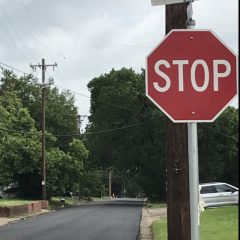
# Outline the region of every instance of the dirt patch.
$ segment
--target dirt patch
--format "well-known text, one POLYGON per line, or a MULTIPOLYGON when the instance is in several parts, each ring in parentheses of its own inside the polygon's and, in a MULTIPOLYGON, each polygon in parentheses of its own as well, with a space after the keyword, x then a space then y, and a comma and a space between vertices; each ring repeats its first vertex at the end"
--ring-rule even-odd
POLYGON ((139 240, 152 240, 152 233, 150 227, 153 221, 158 220, 162 217, 165 217, 167 214, 167 209, 165 208, 150 208, 144 207, 142 211, 142 219, 140 225, 140 229, 139 240))

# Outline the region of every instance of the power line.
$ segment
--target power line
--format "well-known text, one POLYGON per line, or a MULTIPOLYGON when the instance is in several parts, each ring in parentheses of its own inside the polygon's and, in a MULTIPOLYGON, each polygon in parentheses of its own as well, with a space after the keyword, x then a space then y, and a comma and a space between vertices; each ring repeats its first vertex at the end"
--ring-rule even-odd
POLYGON ((230 122, 234 124, 239 124, 239 122, 236 122, 229 119, 227 117, 221 116, 220 119, 222 118, 225 119, 230 122))
MULTIPOLYGON (((34 37, 34 38, 38 43, 42 45, 43 49, 44 48, 51 58, 52 58, 52 56, 50 52, 47 50, 50 50, 60 57, 62 59, 67 60, 65 59, 69 60, 73 62, 72 60, 67 58, 59 52, 54 49, 47 46, 44 42, 38 29, 38 28, 34 22, 32 18, 28 8, 24 2, 23 0, 21 2, 24 9, 28 17, 29 21, 33 28, 36 34, 36 36, 39 38, 34 37)), ((78 65, 79 67, 79 62, 78 65)), ((83 67, 85 68, 84 65, 83 67)))
MULTIPOLYGON (((139 122, 129 125, 121 127, 110 129, 93 132, 88 133, 76 134, 51 134, 52 136, 59 137, 70 137, 86 135, 91 135, 104 133, 108 133, 112 132, 126 129, 131 128, 136 126, 141 125, 147 122, 155 120, 161 118, 159 117, 154 117, 154 118, 141 122, 139 122)), ((205 124, 201 125, 205 127, 206 127, 216 132, 217 133, 222 135, 228 138, 237 142, 239 140, 229 135, 219 131, 205 124)), ((0 128, 1 131, 4 131, 12 133, 26 134, 33 135, 39 135, 40 137, 40 134, 31 133, 22 131, 11 130, 11 129, 0 128)))
POLYGON ((28 16, 28 19, 34 31, 35 31, 36 37, 34 35, 34 38, 42 47, 50 57, 52 60, 53 61, 54 61, 52 55, 49 51, 49 49, 62 58, 66 59, 65 58, 64 56, 63 56, 55 50, 51 48, 50 48, 46 45, 42 39, 41 34, 39 32, 37 27, 34 23, 30 15, 27 7, 24 2, 25 1, 21 1, 23 7, 25 11, 27 16, 28 16))
POLYGON ((11 69, 22 73, 26 75, 29 75, 29 73, 27 73, 21 70, 11 66, 5 63, 1 62, 0 61, 0 65, 2 65, 11 69))
MULTIPOLYGON (((85 94, 77 92, 67 88, 59 86, 59 85, 54 84, 55 87, 60 88, 64 90, 69 91, 75 94, 91 99, 91 97, 85 94)), ((26 75, 28 75, 31 73, 27 73, 15 67, 11 66, 8 64, 1 62, 0 61, 0 65, 2 65, 11 69, 22 73, 26 75)), ((131 111, 138 112, 137 110, 131 109, 128 108, 121 105, 118 105, 109 103, 105 103, 105 104, 117 107, 124 109, 130 110, 131 111)), ((234 124, 238 124, 240 123, 231 120, 224 116, 222 116, 218 119, 220 120, 221 118, 225 119, 230 122, 234 124)))
POLYGON ((113 41, 103 38, 102 38, 92 35, 77 31, 73 29, 58 23, 46 17, 41 15, 37 12, 36 11, 31 9, 32 12, 36 15, 60 27, 71 32, 73 32, 85 37, 99 41, 105 42, 113 44, 116 44, 125 47, 140 48, 145 49, 149 49, 152 47, 138 45, 134 44, 125 43, 113 41))
MULTIPOLYGON (((138 110, 127 108, 129 107, 123 107, 125 106, 110 103, 97 100, 99 101, 96 102, 105 103, 103 104, 119 108, 124 109, 135 112, 138 112, 138 110)), ((87 95, 74 91, 71 90, 67 88, 62 87, 58 85, 54 85, 56 84, 53 85, 59 88, 62 88, 63 89, 71 92, 78 95, 91 99, 91 97, 87 95)))
POLYGON ((91 97, 87 95, 74 91, 64 87, 62 87, 58 85, 55 84, 53 85, 64 90, 69 91, 75 94, 85 97, 90 99, 91 97))
MULTIPOLYGON (((54 49, 46 45, 43 40, 37 26, 36 25, 33 20, 30 13, 28 12, 30 12, 28 8, 24 2, 25 1, 21 1, 23 7, 28 17, 28 19, 30 23, 36 34, 36 37, 33 38, 37 41, 50 57, 54 62, 52 54, 49 52, 51 51, 56 55, 57 55, 59 59, 61 59, 69 61, 75 64, 77 63, 78 67, 80 67, 84 69, 87 69, 92 71, 93 69, 87 67, 79 64, 79 62, 75 61, 71 60, 73 59, 68 58, 58 51, 55 50, 57 49, 54 49)), ((61 75, 58 71, 57 74, 61 75)))
POLYGON ((92 135, 104 133, 108 133, 117 131, 126 129, 134 127, 140 125, 144 124, 144 123, 158 119, 159 119, 159 117, 155 117, 155 118, 150 119, 146 121, 140 122, 126 126, 116 128, 105 130, 93 132, 87 133, 83 133, 80 135, 92 135))
POLYGON ((15 130, 3 128, 0 128, 0 131, 2 131, 6 132, 19 134, 32 135, 41 136, 40 132, 39 134, 28 132, 15 130))
MULTIPOLYGON (((93 135, 97 134, 108 133, 122 130, 134 127, 140 125, 144 124, 144 123, 158 119, 160 118, 158 117, 154 117, 154 118, 141 122, 139 122, 129 125, 121 127, 110 129, 104 130, 93 132, 88 133, 74 134, 51 134, 52 136, 57 137, 70 137, 86 135, 93 135)), ((12 130, 10 129, 0 128, 1 131, 10 132, 10 133, 25 134, 41 136, 41 133, 37 134, 21 131, 12 130)))
POLYGON ((28 51, 31 56, 31 57, 35 58, 31 52, 29 50, 25 43, 16 29, 11 19, 8 15, 6 11, 2 5, 1 7, 3 12, 5 16, 9 22, 12 28, 16 35, 19 39, 22 44, 28 51))
POLYGON ((7 36, 12 43, 17 49, 19 52, 25 59, 26 60, 28 61, 27 57, 25 55, 20 49, 12 38, 10 34, 8 32, 4 25, 2 24, 3 29, 5 32, 7 36))
POLYGON ((237 142, 238 142, 238 139, 235 138, 229 135, 219 131, 207 125, 203 124, 202 126, 207 127, 207 128, 213 130, 211 131, 215 131, 215 132, 224 136, 228 138, 237 142))

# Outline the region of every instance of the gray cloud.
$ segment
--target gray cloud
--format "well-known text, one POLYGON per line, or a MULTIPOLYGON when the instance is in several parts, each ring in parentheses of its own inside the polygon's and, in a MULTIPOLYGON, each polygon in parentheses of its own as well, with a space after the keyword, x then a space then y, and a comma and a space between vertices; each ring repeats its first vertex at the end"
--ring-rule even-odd
MULTIPOLYGON (((0 0, 0 61, 30 73, 29 63, 39 63, 43 57, 50 63, 57 62, 58 66, 54 73, 50 68, 47 75, 53 76, 56 84, 84 94, 89 95, 86 85, 91 79, 109 71, 113 68, 131 67, 138 71, 145 66, 145 57, 164 36, 165 28, 165 10, 164 6, 151 7, 151 0, 90 0, 58 0, 44 1, 30 0, 0 0)), ((238 0, 229 1, 221 0, 200 0, 193 3, 193 17, 196 21, 196 28, 211 29, 236 52, 238 52, 238 0)), ((89 114, 89 99, 76 95, 76 102, 79 107, 80 114, 89 114)), ((35 74, 41 79, 40 73, 35 74)), ((237 100, 233 104, 237 107, 237 100)))

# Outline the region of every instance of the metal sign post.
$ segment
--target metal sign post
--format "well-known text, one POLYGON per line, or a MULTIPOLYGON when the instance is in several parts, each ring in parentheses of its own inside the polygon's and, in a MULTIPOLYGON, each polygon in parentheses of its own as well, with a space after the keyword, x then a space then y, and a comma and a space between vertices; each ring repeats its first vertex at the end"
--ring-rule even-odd
MULTIPOLYGON (((189 172, 189 190, 190 210, 191 232, 191 240, 199 240, 200 238, 200 220, 199 222, 200 217, 199 200, 199 174, 198 151, 198 142, 197 127, 197 123, 195 122, 191 122, 193 123, 188 123, 188 150, 189 172)), ((192 8, 192 4, 193 0, 189 0, 189 2, 187 10, 187 28, 189 29, 193 29, 195 25, 195 21, 192 18, 193 12, 192 8)))
MULTIPOLYGON (((197 123, 195 122, 191 122, 193 123, 188 123, 188 155, 189 182, 189 192, 190 210, 191 232, 191 240, 196 240, 200 239, 200 228, 200 223, 199 219, 200 219, 199 196, 199 178, 198 155, 198 142, 197 127, 197 123)), ((193 0, 189 0, 189 3, 187 9, 187 28, 189 29, 193 29, 195 25, 195 21, 192 18, 193 13, 192 4, 193 0)))
POLYGON ((199 178, 198 157, 198 150, 197 129, 197 123, 188 123, 188 147, 189 169, 189 191, 190 197, 189 195, 190 203, 190 209, 191 231, 191 240, 198 240, 199 238, 199 227, 200 223, 199 220, 199 213, 200 215, 198 204, 199 206, 199 178))

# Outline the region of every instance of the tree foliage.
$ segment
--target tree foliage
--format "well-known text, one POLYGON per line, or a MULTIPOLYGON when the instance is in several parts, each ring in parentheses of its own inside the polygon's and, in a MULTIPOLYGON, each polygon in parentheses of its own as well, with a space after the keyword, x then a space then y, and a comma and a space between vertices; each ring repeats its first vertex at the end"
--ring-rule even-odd
POLYGON ((214 123, 205 123, 199 124, 198 136, 199 140, 199 173, 201 182, 218 181, 223 181, 238 186, 238 141, 239 137, 238 130, 238 110, 232 107, 228 107, 220 116, 214 123))
MULTIPOLYGON (((152 104, 145 95, 145 73, 143 69, 139 74, 131 69, 124 68, 120 70, 114 70, 93 79, 89 82, 88 87, 91 93, 91 105, 89 123, 83 137, 72 137, 78 133, 77 124, 78 113, 74 103, 74 96, 67 91, 61 92, 55 87, 46 86, 46 147, 47 189, 48 195, 61 194, 67 191, 75 192, 84 197, 108 195, 108 182, 109 172, 112 172, 112 190, 117 195, 136 197, 137 196, 145 196, 157 199, 165 199, 166 173, 165 167, 166 151, 166 118, 163 113, 152 104)), ((13 190, 20 197, 39 198, 41 193, 41 85, 32 75, 18 77, 9 71, 3 69, 0 84, 0 187, 13 190)), ((238 110, 229 106, 214 123, 198 123, 199 172, 200 182, 221 181, 238 186, 238 110)))
MULTIPOLYGON (((35 198, 39 198, 41 194, 41 134, 40 130, 41 124, 41 90, 36 80, 30 75, 19 78, 10 71, 4 70, 2 73, 0 89, 0 187, 4 189, 10 190, 20 197, 35 198)), ((76 120, 77 118, 77 111, 74 105, 74 98, 68 93, 59 93, 58 89, 54 88, 48 88, 46 102, 46 121, 47 125, 46 138, 46 153, 47 191, 49 195, 58 193, 61 194, 68 190, 72 191, 75 185, 79 185, 80 176, 84 168, 83 163, 87 159, 88 152, 82 142, 78 139, 74 139, 71 134, 76 134, 77 128, 76 120), (58 136, 53 135, 63 134, 70 135, 70 137, 58 136)))
MULTIPOLYGON (((64 151, 68 151, 69 143, 74 138, 70 135, 78 134, 77 123, 78 117, 77 108, 74 104, 74 96, 68 91, 59 92, 58 87, 51 87, 48 85, 46 86, 45 103, 46 127, 46 131, 56 135, 69 135, 65 137, 57 137, 56 142, 56 146, 64 151)), ((21 103, 24 108, 28 109, 30 115, 33 120, 35 120, 34 125, 37 130, 41 131, 42 106, 41 108, 42 100, 42 95, 41 91, 42 85, 38 83, 38 80, 31 75, 23 76, 18 78, 13 72, 7 70, 3 70, 3 75, 1 79, 1 84, 0 93, 6 93, 4 92, 14 93, 18 99, 20 99, 21 103)))
MULTIPOLYGON (((113 70, 108 74, 102 75, 98 78, 93 79, 88 85, 91 95, 91 109, 90 124, 87 131, 91 134, 87 138, 87 143, 90 153, 90 161, 94 164, 104 169, 108 169, 114 167, 116 172, 120 173, 122 178, 126 179, 126 184, 133 185, 134 180, 135 185, 142 186, 144 192, 150 196, 157 195, 159 198, 159 192, 157 193, 156 189, 160 190, 160 194, 163 195, 164 189, 158 185, 165 182, 164 166, 165 148, 164 138, 165 134, 165 130, 164 126, 165 118, 162 113, 158 111, 146 97, 144 89, 144 70, 139 74, 130 69, 122 69, 118 71, 113 70), (98 131, 102 134, 93 134, 98 131)), ((122 192, 123 189, 118 191, 122 192)))
MULTIPOLYGON (((137 73, 130 69, 124 68, 118 71, 113 70, 109 73, 105 74, 93 79, 88 85, 91 95, 91 110, 90 123, 87 130, 88 135, 87 139, 87 143, 90 153, 90 160, 93 165, 106 169, 115 169, 115 174, 120 173, 122 179, 124 179, 129 196, 136 194, 135 188, 140 192, 144 192, 148 197, 164 199, 166 182, 165 163, 166 156, 165 147, 166 138, 165 131, 165 118, 161 112, 145 97, 145 83, 144 79, 145 75, 144 71, 137 73)), ((199 158, 200 182, 213 181, 225 181, 238 186, 238 176, 237 172, 238 166, 238 110, 230 106, 214 123, 205 123, 199 124, 198 134, 199 142, 199 158)))

